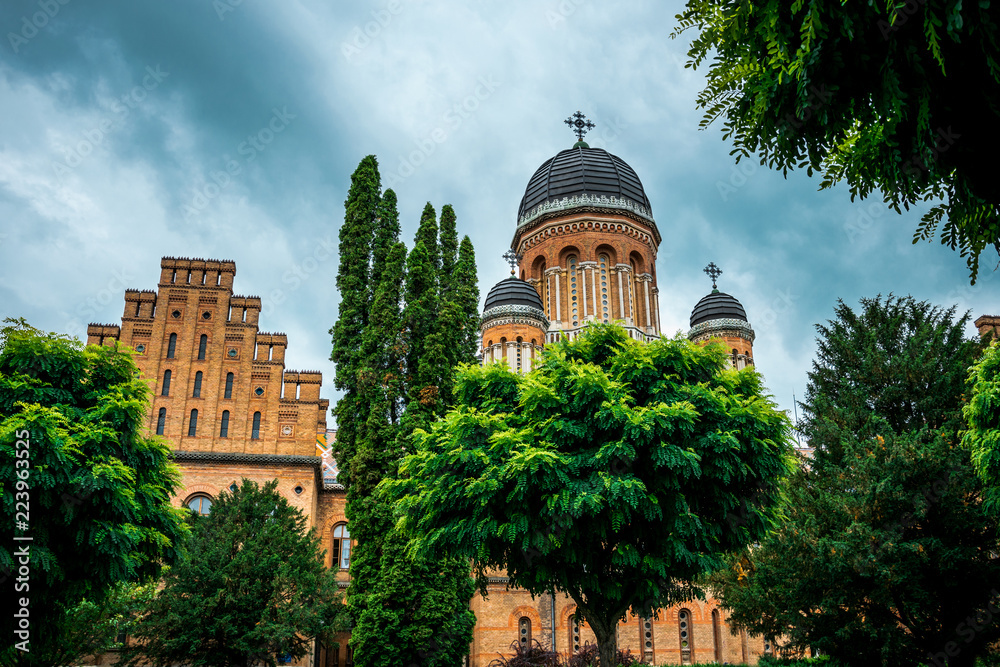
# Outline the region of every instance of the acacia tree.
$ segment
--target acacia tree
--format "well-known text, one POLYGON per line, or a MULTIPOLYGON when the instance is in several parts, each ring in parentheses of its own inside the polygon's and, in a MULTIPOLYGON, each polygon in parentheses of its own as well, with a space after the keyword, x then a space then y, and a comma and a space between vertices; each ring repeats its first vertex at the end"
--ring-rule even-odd
POLYGON ((324 566, 324 553, 313 528, 307 530, 305 516, 276 491, 277 479, 260 486, 245 478, 236 490, 221 492, 212 505, 212 512, 203 518, 192 513, 193 530, 188 556, 165 575, 163 591, 159 592, 131 631, 136 640, 122 653, 125 664, 159 667, 182 664, 194 667, 246 667, 252 664, 273 667, 286 655, 298 660, 307 654, 315 637, 327 638, 346 627, 334 572, 324 566))
POLYGON ((402 462, 399 479, 383 486, 398 501, 399 527, 410 536, 410 552, 432 558, 443 555, 471 558, 481 592, 485 595, 488 571, 497 567, 506 571, 512 584, 539 596, 555 589, 569 594, 598 639, 602 666, 614 665, 616 624, 630 611, 643 616, 699 593, 689 582, 694 576, 720 566, 722 555, 760 538, 772 523, 782 481, 792 467, 788 420, 762 393, 760 376, 752 369, 726 371, 725 352, 718 346, 702 348, 680 338, 645 344, 631 340, 621 327, 596 324, 576 341, 562 341, 547 348, 537 369, 524 377, 498 365, 463 367, 456 381, 456 407, 441 420, 416 433, 417 451, 402 462))
POLYGON ((995 516, 1000 516, 1000 343, 994 341, 985 351, 980 359, 970 370, 971 399, 963 409, 963 414, 968 423, 969 429, 964 435, 963 442, 971 451, 973 464, 984 483, 987 506, 995 516))
POLYGON ((81 640, 78 608, 86 602, 102 607, 120 583, 157 577, 162 564, 176 561, 186 531, 182 509, 171 507, 170 499, 180 482, 179 469, 170 462, 170 449, 161 439, 144 436, 149 392, 128 352, 115 347, 85 347, 70 337, 38 331, 21 320, 7 320, 0 332, 0 514, 7 529, 29 540, 0 542, 4 645, 0 651, 0 663, 7 665, 70 664, 101 643, 81 640), (29 627, 25 636, 15 635, 20 598, 28 599, 29 627), (13 646, 23 640, 27 653, 13 646))
POLYGON ((1000 254, 1000 194, 987 168, 1000 147, 1000 43, 997 39, 1000 10, 995 3, 946 0, 846 2, 831 0, 792 3, 722 2, 718 0, 688 0, 675 35, 691 28, 699 32, 689 47, 690 65, 696 67, 708 60, 707 85, 697 102, 706 111, 702 127, 721 117, 724 137, 732 140, 738 160, 756 153, 762 163, 784 172, 800 167, 823 174, 822 189, 846 180, 853 196, 864 198, 879 189, 886 203, 898 212, 921 201, 941 201, 924 214, 912 242, 932 238, 940 227, 940 242, 960 251, 975 283, 981 251, 991 246, 1000 254))
POLYGON ((840 302, 835 319, 819 327, 820 336, 799 426, 815 450, 813 459, 791 477, 784 522, 753 548, 734 558, 712 581, 734 624, 801 650, 812 647, 850 664, 915 665, 969 665, 1000 637, 1000 625, 987 622, 1000 576, 1000 528, 983 507, 983 487, 972 469, 969 452, 958 444, 966 374, 979 348, 979 342, 965 338, 967 318, 910 298, 863 299, 859 313, 840 302))

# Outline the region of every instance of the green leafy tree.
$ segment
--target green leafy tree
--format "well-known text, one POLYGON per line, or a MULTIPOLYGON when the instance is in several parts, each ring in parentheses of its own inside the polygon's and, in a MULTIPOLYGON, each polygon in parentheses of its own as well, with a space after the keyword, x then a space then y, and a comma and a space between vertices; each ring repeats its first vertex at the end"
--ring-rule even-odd
POLYGON ((788 519, 753 548, 734 558, 713 580, 718 597, 737 625, 800 650, 810 646, 849 664, 915 665, 971 665, 1000 635, 997 623, 983 623, 1000 577, 1000 531, 982 505, 983 488, 972 467, 969 452, 960 446, 961 410, 967 370, 977 354, 980 342, 964 338, 967 318, 910 298, 863 299, 859 313, 839 302, 834 320, 818 327, 820 336, 799 426, 815 450, 813 459, 791 477, 785 510, 788 519))
POLYGON ((119 583, 157 577, 162 563, 176 561, 186 530, 181 509, 171 507, 170 499, 180 482, 179 469, 169 461, 169 448, 161 439, 144 436, 150 394, 128 352, 115 347, 86 347, 65 336, 38 331, 21 320, 8 320, 0 332, 0 509, 4 526, 30 541, 5 540, 0 546, 0 578, 3 582, 3 645, 0 662, 5 665, 71 664, 93 645, 81 642, 74 610, 86 601, 101 607, 119 583), (29 600, 29 627, 18 637, 19 621, 13 616, 22 597, 29 600), (28 653, 12 645, 23 641, 28 653))
POLYGON ((756 153, 762 163, 784 172, 800 167, 823 175, 822 189, 846 180, 853 196, 864 198, 879 189, 886 203, 897 212, 921 201, 938 201, 921 219, 912 241, 932 238, 940 227, 940 242, 960 251, 975 283, 981 251, 991 246, 1000 254, 1000 194, 986 165, 1000 148, 1000 43, 997 39, 1000 10, 995 3, 954 0, 843 2, 836 0, 790 3, 719 2, 715 0, 688 0, 675 35, 692 28, 698 31, 687 52, 695 68, 708 60, 707 84, 697 102, 706 111, 702 127, 722 117, 724 138, 731 139, 738 160, 756 153))
POLYGON ((286 654, 297 660, 307 654, 314 638, 327 638, 344 627, 343 608, 333 571, 323 566, 324 552, 313 529, 306 530, 306 517, 276 491, 276 479, 261 487, 246 478, 235 491, 225 491, 216 498, 208 517, 192 516, 193 528, 188 557, 165 574, 163 587, 132 630, 136 640, 122 653, 125 664, 164 667, 181 663, 195 667, 245 667, 262 664, 272 667, 286 654))
POLYGON ((410 552, 431 558, 445 556, 471 558, 482 593, 492 568, 506 570, 511 584, 539 596, 554 589, 568 593, 598 638, 602 666, 614 665, 616 623, 630 611, 643 616, 699 593, 689 583, 694 576, 721 566, 723 555, 761 538, 773 522, 783 480, 793 466, 787 418, 763 395, 760 378, 754 370, 728 371, 721 346, 702 348, 680 338, 644 344, 631 340, 621 327, 597 324, 577 340, 552 344, 535 371, 523 377, 498 365, 463 367, 456 381, 456 407, 443 419, 416 433, 417 451, 402 462, 399 479, 384 486, 398 501, 399 526, 410 538, 410 552))
POLYGON ((971 398, 962 411, 970 429, 964 435, 963 443, 971 450, 973 464, 984 483, 987 508, 996 516, 1000 515, 1000 342, 994 341, 970 370, 971 398))
POLYGON ((334 455, 340 466, 342 481, 347 483, 351 475, 350 465, 357 442, 359 428, 366 418, 356 419, 357 414, 366 412, 366 402, 359 396, 358 373, 363 363, 360 351, 360 343, 371 307, 372 289, 370 284, 373 238, 380 213, 385 214, 394 196, 383 203, 377 161, 374 155, 369 155, 362 160, 351 178, 352 182, 345 205, 345 218, 339 233, 339 250, 340 262, 336 283, 340 296, 337 321, 330 330, 333 345, 331 359, 336 365, 335 386, 344 393, 332 411, 337 419, 338 433, 334 445, 334 455))

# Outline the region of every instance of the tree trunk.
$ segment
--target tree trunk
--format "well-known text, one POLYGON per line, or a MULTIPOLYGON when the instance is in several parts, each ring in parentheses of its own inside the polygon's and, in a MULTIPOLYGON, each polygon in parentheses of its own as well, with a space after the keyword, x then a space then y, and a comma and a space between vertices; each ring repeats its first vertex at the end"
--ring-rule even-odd
POLYGON ((587 619, 594 633, 598 643, 599 657, 599 667, 616 667, 617 649, 616 623, 612 622, 608 623, 603 621, 595 621, 591 619, 587 619))

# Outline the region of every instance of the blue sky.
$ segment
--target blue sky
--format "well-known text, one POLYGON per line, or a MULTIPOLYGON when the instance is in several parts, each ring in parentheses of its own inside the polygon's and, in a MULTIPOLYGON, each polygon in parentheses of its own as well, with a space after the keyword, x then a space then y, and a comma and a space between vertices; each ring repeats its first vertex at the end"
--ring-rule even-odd
POLYGON ((599 125, 586 139, 628 161, 642 179, 663 239, 657 265, 663 326, 668 333, 686 330, 691 309, 712 287, 702 268, 712 260, 724 270, 718 286, 741 300, 757 333, 755 360, 779 406, 791 410, 793 391, 801 398, 815 347, 815 324, 829 319, 836 301, 894 292, 981 314, 999 311, 993 263, 986 257, 979 284, 970 288, 963 260, 942 245, 909 242, 922 210, 896 215, 878 201, 851 202, 847 187, 818 192, 819 180, 798 172, 785 177, 753 162, 736 166, 717 124, 701 132, 695 100, 704 74, 684 68, 686 39, 670 40, 682 2, 602 3, 590 0, 432 2, 413 0, 337 3, 312 1, 190 0, 93 4, 77 0, 6 0, 0 8, 0 314, 25 318, 38 327, 84 337, 87 322, 119 322, 125 288, 156 289, 161 255, 231 259, 237 262, 236 292, 263 297, 262 329, 289 334, 288 368, 324 371, 324 395, 335 400, 328 330, 337 316, 336 243, 351 172, 365 154, 377 154, 383 177, 398 193, 404 238, 410 243, 425 202, 454 205, 461 233, 470 235, 478 255, 481 296, 508 271, 500 256, 509 245, 523 188, 540 163, 575 141, 562 120, 579 109, 599 125))

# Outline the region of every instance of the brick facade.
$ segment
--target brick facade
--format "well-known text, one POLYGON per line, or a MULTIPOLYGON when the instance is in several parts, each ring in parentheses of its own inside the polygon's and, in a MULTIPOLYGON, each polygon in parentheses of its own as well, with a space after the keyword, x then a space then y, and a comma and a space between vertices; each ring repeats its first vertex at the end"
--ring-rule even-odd
MULTIPOLYGON (((154 393, 146 425, 150 434, 162 433, 170 445, 182 473, 182 487, 172 501, 182 507, 201 495, 210 499, 246 478, 261 484, 278 479, 278 492, 305 515, 308 527, 315 528, 325 550, 327 566, 333 566, 333 529, 346 522, 344 489, 324 469, 329 401, 321 397, 322 374, 318 372, 285 370, 284 358, 288 342, 285 334, 261 332, 259 327, 260 297, 234 295, 235 262, 167 257, 162 259, 158 290, 126 290, 122 325, 89 324, 87 344, 111 345, 117 342, 134 350, 136 365, 154 393)), ((333 651, 319 645, 300 665, 333 665, 333 651)), ((346 589, 347 571, 337 574, 346 589)), ((346 636, 339 654, 346 660, 346 636)))

